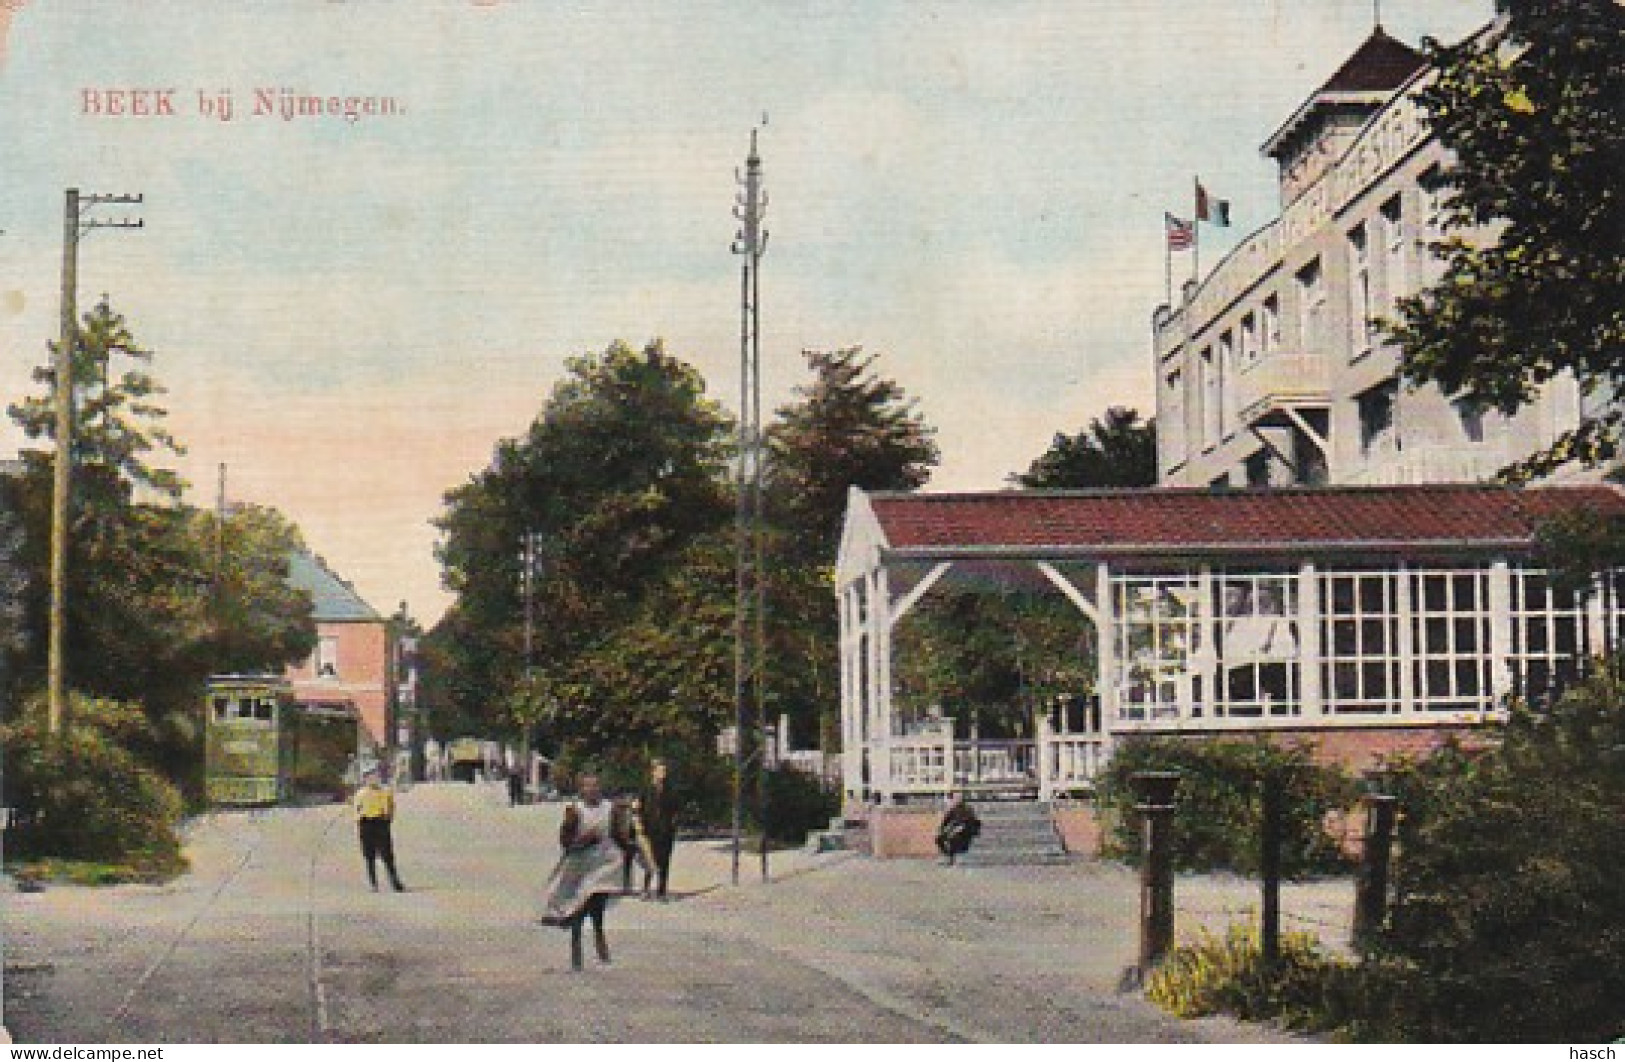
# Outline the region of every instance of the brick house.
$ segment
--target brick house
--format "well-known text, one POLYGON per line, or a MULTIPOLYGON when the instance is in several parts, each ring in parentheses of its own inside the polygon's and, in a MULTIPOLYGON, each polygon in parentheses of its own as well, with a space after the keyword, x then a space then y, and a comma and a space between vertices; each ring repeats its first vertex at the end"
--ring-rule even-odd
POLYGON ((391 655, 386 621, 356 591, 354 587, 330 570, 320 558, 301 551, 289 557, 289 582, 311 594, 318 638, 317 647, 306 661, 288 667, 285 673, 300 704, 328 713, 342 711, 355 717, 359 726, 358 745, 383 748, 388 746, 391 702, 391 655))

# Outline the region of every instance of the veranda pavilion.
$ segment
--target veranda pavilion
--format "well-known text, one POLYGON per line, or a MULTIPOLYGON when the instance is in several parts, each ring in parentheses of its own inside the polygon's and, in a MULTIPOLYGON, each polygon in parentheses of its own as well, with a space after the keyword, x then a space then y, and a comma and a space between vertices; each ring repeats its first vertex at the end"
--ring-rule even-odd
POLYGON ((1416 485, 1220 491, 1157 489, 1123 491, 912 494, 851 492, 838 560, 844 787, 850 805, 940 801, 949 791, 1046 799, 1089 790, 1117 741, 1127 735, 1259 732, 1309 740, 1325 759, 1361 767, 1386 752, 1425 747, 1449 732, 1500 715, 1512 695, 1547 696, 1625 637, 1624 577, 1610 572, 1582 593, 1556 585, 1538 561, 1536 530, 1565 513, 1596 521, 1625 515, 1625 493, 1611 486, 1416 485), (894 638, 927 594, 1021 578, 1041 581, 1074 605, 1094 655, 1094 688, 1075 691, 1088 710, 1072 713, 1035 708, 1027 736, 986 741, 940 706, 899 708, 893 671, 894 638))

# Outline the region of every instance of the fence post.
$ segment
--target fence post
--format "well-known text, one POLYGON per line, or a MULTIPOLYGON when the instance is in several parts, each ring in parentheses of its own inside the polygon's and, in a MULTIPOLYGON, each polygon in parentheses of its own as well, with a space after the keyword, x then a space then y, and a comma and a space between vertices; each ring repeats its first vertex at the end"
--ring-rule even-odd
POLYGON ((1372 942, 1385 921, 1392 845, 1397 807, 1397 797, 1390 795, 1368 792, 1362 799, 1367 808, 1360 865, 1356 881, 1356 900, 1352 936, 1355 947, 1362 950, 1372 942))
POLYGON ((1131 776, 1137 799, 1135 807, 1142 817, 1141 926, 1138 974, 1142 982, 1172 947, 1174 930, 1172 837, 1171 831, 1175 794, 1180 778, 1178 772, 1139 772, 1131 776))

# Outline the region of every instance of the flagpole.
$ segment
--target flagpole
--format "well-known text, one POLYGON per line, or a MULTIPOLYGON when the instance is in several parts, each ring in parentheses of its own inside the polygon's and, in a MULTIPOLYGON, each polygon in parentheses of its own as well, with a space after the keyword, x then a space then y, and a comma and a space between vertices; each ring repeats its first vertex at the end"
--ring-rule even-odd
MULTIPOLYGON (((1200 276, 1200 226, 1202 222, 1202 213, 1200 200, 1193 200, 1192 225, 1192 279, 1199 282, 1200 276)), ((1200 187, 1199 176, 1193 178, 1196 188, 1200 187)))
POLYGON ((1165 213, 1163 240, 1165 251, 1165 301, 1171 309, 1173 305, 1172 296, 1172 239, 1168 230, 1169 224, 1165 213))

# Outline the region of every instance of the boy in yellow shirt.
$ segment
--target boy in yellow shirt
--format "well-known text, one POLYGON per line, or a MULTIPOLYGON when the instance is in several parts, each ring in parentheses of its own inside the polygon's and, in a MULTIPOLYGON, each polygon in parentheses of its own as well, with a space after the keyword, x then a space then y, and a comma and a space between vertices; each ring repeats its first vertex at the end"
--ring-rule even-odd
POLYGON ((358 819, 360 845, 372 890, 377 891, 376 861, 381 858, 388 873, 394 890, 398 892, 405 891, 395 867, 391 828, 395 808, 393 791, 382 785, 378 769, 374 768, 365 771, 363 784, 356 794, 355 803, 358 819))

